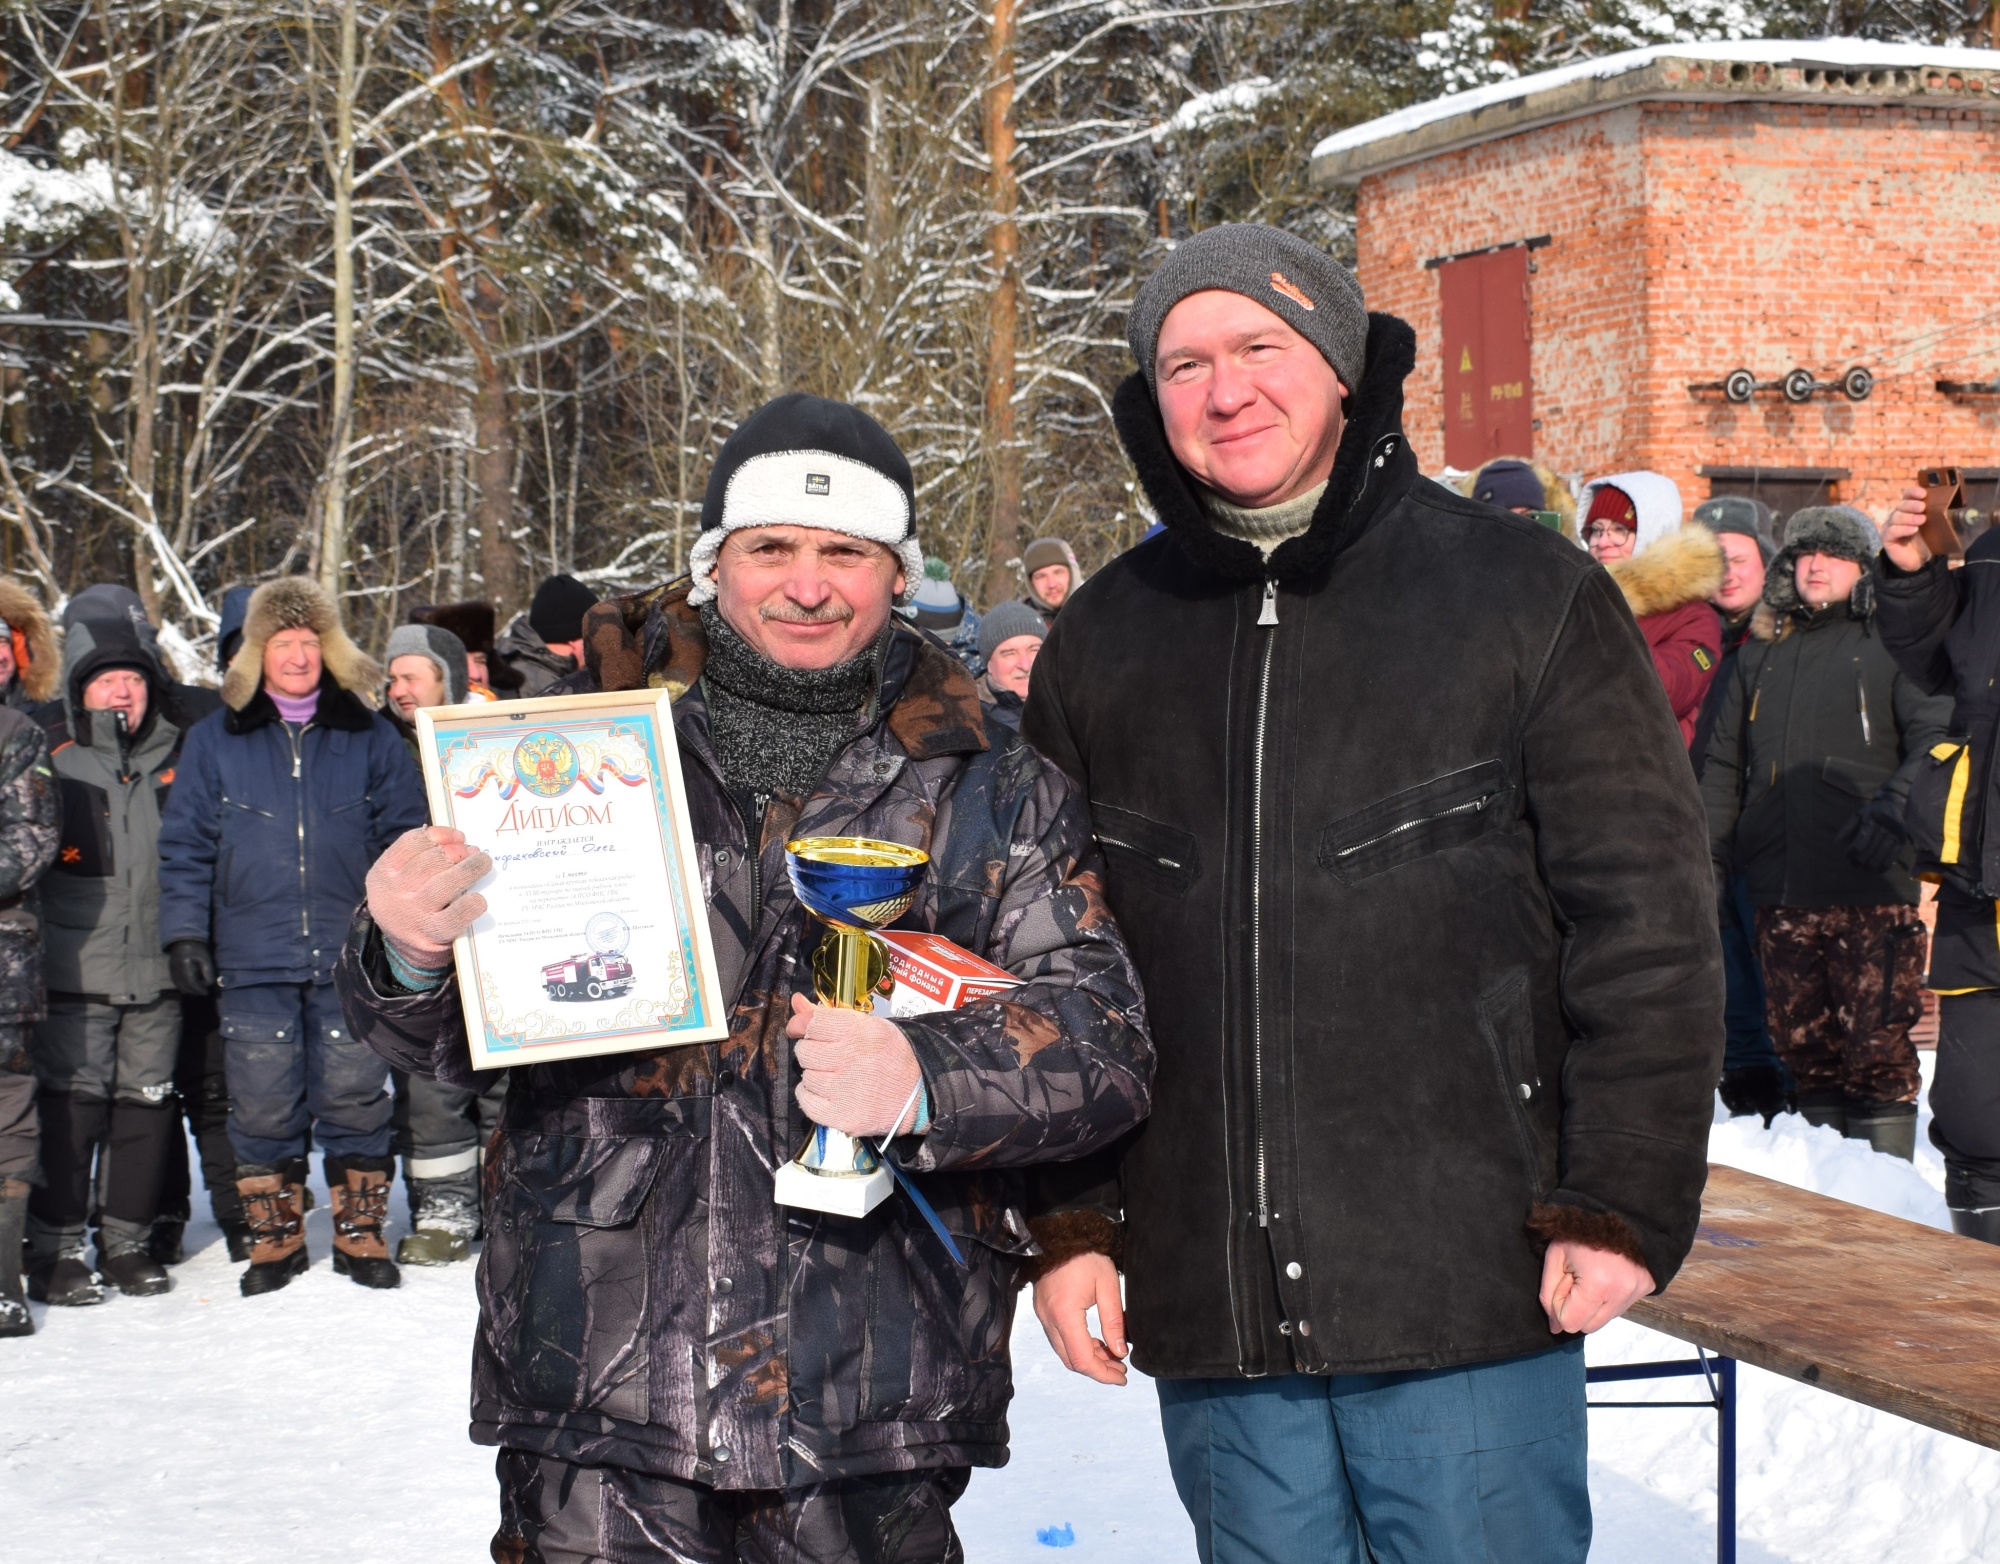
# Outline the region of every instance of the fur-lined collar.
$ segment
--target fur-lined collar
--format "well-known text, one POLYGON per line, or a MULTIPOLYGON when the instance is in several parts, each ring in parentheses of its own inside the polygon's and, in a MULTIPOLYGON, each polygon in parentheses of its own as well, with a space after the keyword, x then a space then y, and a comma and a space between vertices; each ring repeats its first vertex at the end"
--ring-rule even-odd
POLYGON ((1113 395, 1113 413, 1117 432, 1158 517, 1195 566, 1228 582, 1274 581, 1289 591, 1312 591, 1323 585, 1336 558, 1366 531, 1384 499, 1405 489, 1416 476, 1415 461, 1401 432, 1403 383, 1415 364, 1415 333, 1407 323, 1388 314, 1370 313, 1364 375, 1348 400, 1348 417, 1325 493, 1306 532, 1279 545, 1267 561, 1255 544, 1217 532, 1195 493, 1194 481, 1170 451, 1156 401, 1142 373, 1129 376, 1113 395))
POLYGON ((13 633, 17 671, 16 676, 23 694, 31 701, 40 702, 53 698, 58 692, 61 667, 54 627, 47 613, 34 594, 10 578, 0 577, 0 615, 13 633))
MULTIPOLYGON (((697 610, 687 603, 691 579, 685 576, 667 584, 599 602, 584 613, 584 672, 593 687, 603 690, 666 688, 676 702, 699 679, 707 657, 707 639, 697 610)), ((892 618, 891 650, 884 660, 884 693, 891 702, 886 725, 913 760, 983 750, 987 745, 977 686, 964 665, 931 638, 892 618)))
MULTIPOLYGON (((320 682, 318 701, 311 726, 355 732, 366 732, 373 726, 375 714, 372 708, 336 680, 330 668, 324 668, 320 682)), ((232 734, 244 734, 281 720, 276 704, 260 682, 252 696, 240 706, 226 706, 224 713, 225 731, 232 734)))
POLYGON ((1726 564, 1714 534, 1704 525, 1692 524, 1659 539, 1643 553, 1611 563, 1606 567, 1620 588, 1635 618, 1643 618, 1711 598, 1722 582, 1726 564))

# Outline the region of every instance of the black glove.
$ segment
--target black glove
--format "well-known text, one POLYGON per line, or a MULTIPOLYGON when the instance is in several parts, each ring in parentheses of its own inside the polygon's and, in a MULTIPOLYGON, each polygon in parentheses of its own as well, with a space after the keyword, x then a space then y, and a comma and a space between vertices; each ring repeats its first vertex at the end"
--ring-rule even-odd
POLYGON ((1875 798, 1863 805, 1842 829, 1837 838, 1844 848, 1849 861, 1862 870, 1873 873, 1884 873, 1894 864, 1910 838, 1903 821, 1901 804, 1875 798))
POLYGON ((208 941, 190 938, 173 941, 167 948, 171 980, 181 994, 192 997, 206 996, 215 988, 217 975, 211 948, 208 941))

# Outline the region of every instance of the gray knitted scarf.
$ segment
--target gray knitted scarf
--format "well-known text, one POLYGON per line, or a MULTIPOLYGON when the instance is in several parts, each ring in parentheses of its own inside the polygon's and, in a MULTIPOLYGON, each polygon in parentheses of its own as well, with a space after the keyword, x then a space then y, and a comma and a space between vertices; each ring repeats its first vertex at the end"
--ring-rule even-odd
POLYGON ((711 601, 699 607, 709 646, 702 678, 709 710, 712 741, 725 783, 733 792, 805 799, 819 783, 833 759, 872 714, 881 656, 888 633, 857 658, 825 669, 788 669, 769 660, 736 633, 711 601))

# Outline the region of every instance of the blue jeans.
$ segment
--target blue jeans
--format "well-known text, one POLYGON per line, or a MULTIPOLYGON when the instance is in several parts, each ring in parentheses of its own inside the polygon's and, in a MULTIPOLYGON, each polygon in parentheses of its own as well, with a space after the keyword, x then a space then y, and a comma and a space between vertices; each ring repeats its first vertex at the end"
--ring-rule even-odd
POLYGON ((1194 1524, 1202 1564, 1584 1564, 1591 1538, 1583 1344, 1578 1337, 1543 1353, 1451 1369, 1377 1374, 1157 1381, 1164 1433, 1175 1486, 1194 1524))
POLYGON ((256 984, 223 989, 219 1002, 230 1106, 229 1133, 241 1163, 272 1164, 305 1154, 308 1127, 325 1154, 340 1158, 385 1156, 390 1150, 392 1106, 387 1063, 349 1033, 332 984, 256 984))
POLYGON ((1725 965, 1726 989, 1725 1019, 1726 1041, 1724 1069, 1730 1072, 1759 1067, 1783 1070, 1767 1028, 1766 995, 1756 948, 1753 910, 1744 875, 1731 875, 1726 880, 1726 915, 1720 931, 1725 965))

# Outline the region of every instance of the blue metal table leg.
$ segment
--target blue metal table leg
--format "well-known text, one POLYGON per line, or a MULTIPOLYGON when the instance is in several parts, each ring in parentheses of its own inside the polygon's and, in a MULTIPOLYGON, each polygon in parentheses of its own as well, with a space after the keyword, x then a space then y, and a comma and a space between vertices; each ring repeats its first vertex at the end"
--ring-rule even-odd
POLYGON ((1717 1398, 1719 1419, 1718 1438, 1718 1523, 1717 1554, 1718 1564, 1735 1564, 1737 1535, 1737 1361, 1731 1357, 1719 1356, 1716 1361, 1718 1372, 1717 1398))

